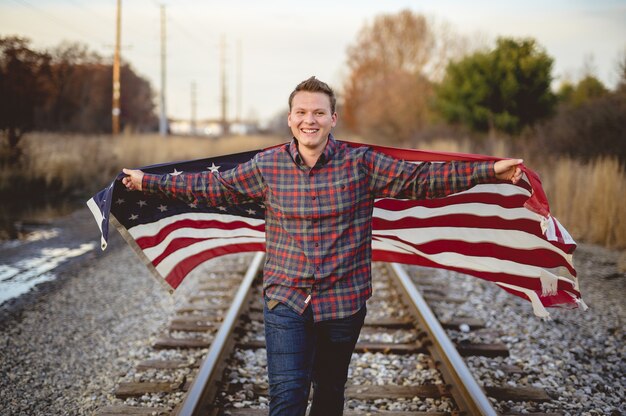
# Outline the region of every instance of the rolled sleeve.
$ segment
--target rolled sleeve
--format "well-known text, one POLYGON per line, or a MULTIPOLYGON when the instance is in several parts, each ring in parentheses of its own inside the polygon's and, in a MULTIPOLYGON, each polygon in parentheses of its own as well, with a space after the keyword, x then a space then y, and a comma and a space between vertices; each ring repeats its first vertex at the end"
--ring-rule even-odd
POLYGON ((484 162, 476 162, 474 168, 474 173, 476 184, 487 183, 491 183, 497 180, 494 166, 496 161, 488 161, 484 162))
POLYGON ((144 173, 142 180, 142 190, 146 192, 154 193, 159 191, 159 184, 162 175, 158 175, 154 174, 144 173))

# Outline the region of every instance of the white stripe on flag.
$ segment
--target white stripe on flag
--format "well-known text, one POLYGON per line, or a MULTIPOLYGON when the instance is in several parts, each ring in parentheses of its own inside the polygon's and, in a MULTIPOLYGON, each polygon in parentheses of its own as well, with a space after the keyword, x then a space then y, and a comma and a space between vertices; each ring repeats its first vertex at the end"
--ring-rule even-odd
POLYGON ((212 239, 217 238, 238 238, 242 237, 265 238, 265 234, 264 232, 246 228, 239 228, 231 230, 216 229, 210 228, 211 229, 204 228, 200 229, 184 227, 176 230, 168 234, 167 237, 156 246, 143 249, 145 255, 152 261, 161 255, 165 251, 167 247, 174 239, 182 238, 212 239))
POLYGON ((212 220, 227 224, 229 223, 242 221, 253 227, 256 227, 264 224, 264 220, 244 217, 226 214, 202 213, 185 213, 181 214, 173 215, 148 224, 141 224, 127 229, 136 240, 143 237, 150 237, 155 235, 155 229, 157 230, 182 220, 207 221, 212 220))
POLYGON ((91 198, 87 201, 87 205, 91 212, 100 230, 101 234, 101 250, 105 250, 107 246, 107 241, 106 241, 102 232, 102 224, 104 219, 101 211, 93 198, 91 198))
POLYGON ((419 206, 412 207, 402 210, 387 210, 383 208, 375 207, 374 212, 374 217, 392 221, 400 221, 405 218, 412 217, 420 219, 440 217, 457 214, 474 215, 480 217, 486 217, 495 216, 506 220, 527 219, 535 221, 539 224, 542 217, 524 208, 505 208, 496 205, 475 202, 471 203, 455 204, 434 208, 419 206))
POLYGON ((549 314, 541 302, 540 298, 535 291, 517 286, 500 282, 495 282, 497 285, 508 288, 512 290, 524 293, 531 302, 533 309, 534 314, 539 317, 544 318, 548 318, 549 314))
MULTIPOLYGON (((501 196, 510 196, 519 195, 530 196, 531 194, 528 190, 520 186, 515 185, 507 183, 501 183, 497 184, 478 184, 471 188, 464 191, 453 194, 454 195, 472 194, 483 193, 496 195, 501 196)), ((529 183, 525 181, 527 184, 529 183)))
MULTIPOLYGON (((395 236, 404 241, 416 245, 423 244, 439 240, 443 240, 458 241, 470 243, 493 243, 507 248, 511 247, 522 250, 541 249, 549 250, 557 254, 567 260, 569 264, 573 266, 570 261, 570 257, 562 250, 541 238, 523 231, 513 230, 487 229, 481 229, 461 227, 425 227, 416 232, 412 229, 374 230, 372 235, 382 238, 386 236, 395 236)), ((530 255, 527 261, 532 262, 534 259, 530 255)))
MULTIPOLYGON (((561 276, 557 276, 540 267, 486 256, 473 256, 457 253, 445 252, 434 254, 426 254, 409 245, 399 241, 395 240, 386 239, 375 236, 374 237, 372 246, 374 250, 382 250, 395 252, 416 254, 435 263, 449 267, 460 268, 480 272, 503 273, 514 276, 524 277, 534 279, 540 279, 543 274, 547 273, 555 278, 568 283, 574 286, 573 278, 561 276)), ((569 275, 569 271, 561 267, 564 274, 569 275)))

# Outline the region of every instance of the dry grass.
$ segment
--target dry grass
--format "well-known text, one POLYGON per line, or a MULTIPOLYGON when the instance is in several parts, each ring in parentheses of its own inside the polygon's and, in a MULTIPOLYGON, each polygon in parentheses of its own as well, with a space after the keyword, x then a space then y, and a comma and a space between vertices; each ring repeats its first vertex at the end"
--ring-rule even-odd
POLYGON ((4 166, 0 171, 0 189, 11 189, 20 184, 38 184, 63 192, 77 190, 92 192, 107 185, 116 174, 124 167, 137 167, 159 163, 208 157, 267 147, 286 140, 270 136, 237 136, 217 139, 209 138, 147 136, 123 136, 116 138, 108 136, 94 136, 33 134, 24 137, 21 145, 24 151, 23 163, 19 171, 4 166))
MULTIPOLYGON (((488 150, 484 153, 502 157, 524 157, 526 165, 540 174, 544 188, 550 204, 552 214, 562 223, 575 239, 612 248, 626 249, 626 173, 625 166, 620 164, 616 157, 599 158, 587 164, 567 158, 545 158, 537 163, 533 163, 533 159, 523 154, 514 154, 503 140, 490 140, 485 146, 488 150)), ((465 141, 459 143, 448 140, 438 140, 423 147, 434 150, 470 153, 474 151, 471 144, 465 141)), ((626 270, 626 252, 621 260, 626 270)))
MULTIPOLYGON (((80 190, 83 194, 91 193, 106 186, 122 167, 135 167, 158 163, 207 157, 267 147, 284 142, 284 138, 268 136, 249 136, 214 139, 204 138, 144 136, 127 136, 119 137, 34 134, 24 138, 23 145, 25 157, 23 167, 19 171, 0 167, 0 191, 37 184, 60 191, 80 190)), ((563 158, 537 164, 523 154, 511 154, 505 141, 492 140, 482 144, 479 152, 499 156, 524 156, 526 164, 541 175, 553 213, 576 239, 615 248, 626 249, 626 174, 623 166, 614 158, 602 158, 586 164, 574 160, 563 158)), ((476 151, 469 141, 438 140, 420 145, 422 149, 470 153, 476 151)))
POLYGON ((553 213, 566 227, 575 238, 609 247, 626 248, 626 174, 623 165, 620 165, 616 158, 599 158, 587 164, 565 158, 554 161, 550 169, 551 175, 545 175, 544 187, 551 203, 553 213))

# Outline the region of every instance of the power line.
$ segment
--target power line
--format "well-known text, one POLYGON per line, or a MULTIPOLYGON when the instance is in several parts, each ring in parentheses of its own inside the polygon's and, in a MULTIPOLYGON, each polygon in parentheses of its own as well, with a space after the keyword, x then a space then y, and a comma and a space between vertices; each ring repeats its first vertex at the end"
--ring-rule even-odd
MULTIPOLYGON (((70 24, 47 11, 38 7, 37 7, 25 0, 12 0, 16 3, 24 7, 32 10, 39 14, 40 16, 45 17, 46 21, 51 21, 67 30, 69 30, 80 36, 81 40, 85 40, 85 38, 103 48, 114 48, 110 40, 106 41, 96 37, 91 33, 86 32, 70 24)), ((106 19, 102 15, 86 8, 73 0, 65 0, 81 9, 84 13, 88 13, 91 17, 91 21, 101 22, 106 19)), ((152 53, 141 50, 132 52, 133 55, 149 59, 153 59, 158 58, 158 52, 156 51, 152 53)), ((124 32, 132 32, 135 36, 142 37, 146 34, 124 28, 124 32)), ((133 48, 124 46, 122 49, 133 48)), ((114 16, 109 20, 114 21, 114 16)))
POLYGON ((92 16, 96 16, 100 19, 109 19, 112 17, 110 16, 106 16, 102 15, 98 12, 86 7, 81 3, 80 3, 75 0, 66 0, 67 3, 71 4, 75 7, 92 16))
POLYGON ((93 34, 86 33, 63 20, 56 17, 48 12, 36 7, 24 0, 12 0, 15 2, 23 6, 31 9, 44 16, 48 19, 65 28, 70 30, 83 37, 91 38, 91 40, 101 44, 106 44, 106 42, 101 39, 94 37, 93 34))
MULTIPOLYGON (((182 47, 189 50, 192 54, 192 56, 197 56, 198 49, 203 50, 207 49, 207 40, 199 37, 188 30, 183 24, 179 22, 178 18, 174 18, 172 15, 172 9, 170 8, 165 18, 168 25, 168 39, 171 39, 173 33, 177 33, 181 34, 190 41, 196 45, 192 46, 189 42, 183 42, 182 47)), ((160 8, 166 2, 160 2, 156 0, 146 0, 146 1, 160 8)), ((216 40, 215 47, 218 48, 219 46, 216 40)))
POLYGON ((202 40, 194 35, 187 31, 182 24, 179 24, 177 20, 172 18, 170 14, 168 17, 169 22, 174 24, 175 27, 184 35, 190 40, 202 47, 206 47, 206 40, 202 40))
MULTIPOLYGON (((114 20, 114 17, 110 15, 105 15, 91 8, 84 5, 76 0, 64 0, 78 9, 87 14, 91 17, 92 21, 102 22, 103 21, 110 21, 114 20)), ((132 26, 129 28, 124 26, 124 32, 127 33, 129 32, 137 36, 143 36, 145 34, 135 31, 132 26)), ((108 27, 110 26, 107 22, 106 26, 108 27)))

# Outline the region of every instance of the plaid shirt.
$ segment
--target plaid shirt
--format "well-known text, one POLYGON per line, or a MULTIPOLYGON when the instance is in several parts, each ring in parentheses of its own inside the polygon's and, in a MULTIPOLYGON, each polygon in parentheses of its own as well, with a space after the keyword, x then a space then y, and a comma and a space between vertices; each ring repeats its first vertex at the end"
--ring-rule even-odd
POLYGON ((315 321, 343 318, 356 313, 371 295, 371 250, 372 217, 375 198, 423 199, 441 197, 465 190, 479 183, 494 181, 495 176, 493 162, 410 163, 392 158, 366 147, 353 148, 330 137, 327 146, 314 167, 310 169, 301 159, 295 138, 288 144, 259 153, 251 160, 225 172, 203 172, 198 174, 162 175, 144 174, 143 189, 194 202, 216 205, 254 199, 265 204, 266 259, 264 270, 264 293, 266 297, 285 304, 300 314, 311 305, 315 321))

